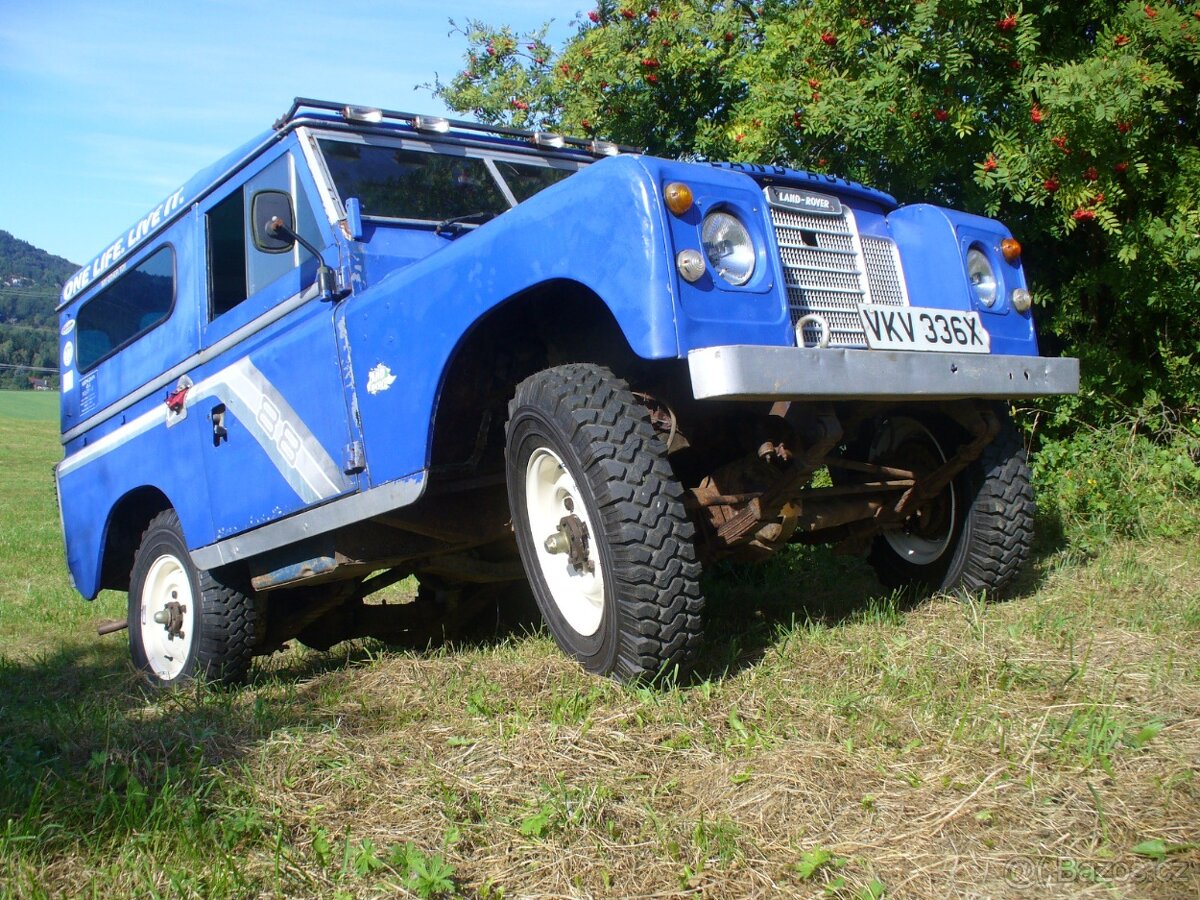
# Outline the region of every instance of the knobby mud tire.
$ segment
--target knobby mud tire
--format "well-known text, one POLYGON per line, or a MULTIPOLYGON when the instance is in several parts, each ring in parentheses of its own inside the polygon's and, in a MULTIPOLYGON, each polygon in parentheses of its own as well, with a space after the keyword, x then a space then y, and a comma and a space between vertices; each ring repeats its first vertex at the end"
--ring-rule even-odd
MULTIPOLYGON (((166 510, 154 517, 143 534, 132 568, 129 596, 129 623, 131 658, 135 667, 155 687, 165 687, 199 678, 227 685, 239 683, 244 679, 257 646, 258 614, 251 592, 220 580, 211 572, 197 569, 192 563, 175 510, 166 510), (164 559, 176 563, 181 578, 185 578, 190 591, 190 602, 199 607, 191 613, 191 635, 184 638, 179 650, 184 654, 181 665, 171 665, 169 673, 156 672, 150 660, 143 631, 141 611, 147 576, 156 562, 164 559)), ((148 627, 162 627, 149 622, 148 627)))
MULTIPOLYGON (((993 600, 1002 597, 1011 586, 1031 555, 1036 507, 1032 491, 1029 465, 1021 436, 1005 414, 999 434, 952 483, 960 499, 953 542, 942 559, 924 566, 912 565, 901 558, 882 535, 874 540, 869 559, 882 583, 893 588, 912 586, 929 591, 984 593, 993 600)), ((947 422, 925 422, 947 453, 954 450, 947 440, 947 422)))
POLYGON ((591 672, 630 682, 688 671, 701 645, 703 601, 693 526, 684 510, 683 491, 668 462, 664 445, 627 385, 602 366, 574 363, 544 370, 520 383, 510 404, 507 431, 509 497, 518 545, 535 598, 550 631, 559 646, 591 672), (589 551, 604 584, 599 626, 589 635, 569 624, 544 574, 537 550, 547 535, 531 533, 526 491, 531 456, 549 450, 562 462, 586 506, 586 517, 593 525, 589 551))

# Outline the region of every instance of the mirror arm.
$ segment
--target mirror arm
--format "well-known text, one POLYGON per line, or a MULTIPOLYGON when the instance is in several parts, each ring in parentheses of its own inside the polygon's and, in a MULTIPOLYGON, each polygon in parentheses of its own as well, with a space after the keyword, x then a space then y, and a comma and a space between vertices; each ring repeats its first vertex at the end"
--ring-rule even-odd
POLYGON ((274 237, 282 235, 296 242, 318 260, 317 283, 322 301, 331 301, 340 300, 350 292, 339 290, 335 271, 325 263, 319 251, 307 240, 290 227, 277 216, 271 218, 266 224, 265 230, 269 236, 274 237))

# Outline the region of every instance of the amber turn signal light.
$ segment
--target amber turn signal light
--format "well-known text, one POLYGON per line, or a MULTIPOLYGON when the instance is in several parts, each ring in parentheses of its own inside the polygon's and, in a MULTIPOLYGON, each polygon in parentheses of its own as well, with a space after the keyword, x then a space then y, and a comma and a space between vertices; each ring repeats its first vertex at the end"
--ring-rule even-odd
POLYGON ((1006 238, 1001 241, 1000 248, 1005 260, 1011 263, 1015 263, 1020 258, 1022 251, 1021 245, 1016 239, 1010 238, 1006 238))
POLYGON ((691 190, 686 184, 679 182, 673 182, 666 185, 663 192, 664 199, 667 206, 675 215, 682 216, 692 207, 694 198, 691 190))

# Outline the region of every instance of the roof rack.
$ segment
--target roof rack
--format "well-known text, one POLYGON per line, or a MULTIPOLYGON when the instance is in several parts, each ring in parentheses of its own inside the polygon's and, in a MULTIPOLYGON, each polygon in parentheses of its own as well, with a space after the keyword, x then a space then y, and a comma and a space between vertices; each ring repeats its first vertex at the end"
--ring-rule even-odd
POLYGON ((453 132, 479 133, 526 141, 540 148, 551 149, 574 148, 600 157, 617 155, 621 153, 642 153, 645 149, 601 140, 571 137, 544 131, 529 131, 506 127, 391 110, 297 97, 286 114, 274 122, 274 130, 281 130, 301 116, 303 110, 322 110, 337 113, 347 123, 378 124, 386 120, 408 126, 419 132, 442 134, 453 132))

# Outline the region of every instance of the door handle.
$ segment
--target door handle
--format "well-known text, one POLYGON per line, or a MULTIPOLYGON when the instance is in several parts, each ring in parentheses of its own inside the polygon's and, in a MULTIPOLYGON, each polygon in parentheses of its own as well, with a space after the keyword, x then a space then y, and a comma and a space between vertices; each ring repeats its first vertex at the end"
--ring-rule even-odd
POLYGON ((224 404, 218 404, 211 409, 210 414, 210 418, 213 430, 213 446, 218 447, 222 443, 228 440, 228 432, 225 426, 225 418, 226 408, 224 404))

